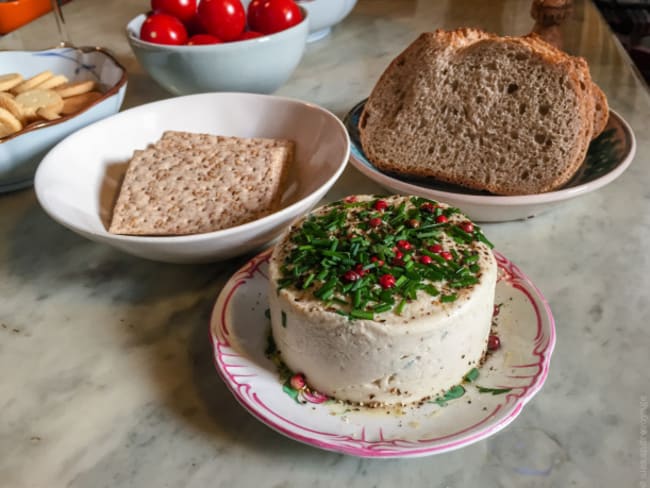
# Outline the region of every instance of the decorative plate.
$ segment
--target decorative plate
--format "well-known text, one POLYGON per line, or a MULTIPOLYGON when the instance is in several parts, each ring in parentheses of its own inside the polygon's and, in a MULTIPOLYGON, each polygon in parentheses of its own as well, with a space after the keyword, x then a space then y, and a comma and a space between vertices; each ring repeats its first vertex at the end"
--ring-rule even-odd
POLYGON ((458 207, 473 220, 483 222, 491 222, 515 220, 530 218, 543 212, 564 201, 598 189, 613 181, 624 172, 633 159, 636 149, 635 137, 632 130, 626 121, 614 111, 610 111, 610 117, 604 132, 591 142, 585 161, 573 178, 559 190, 534 195, 512 196, 499 196, 484 192, 423 178, 410 178, 380 171, 366 157, 361 146, 358 127, 359 119, 366 101, 362 100, 343 118, 351 140, 351 163, 362 173, 380 185, 397 193, 410 194, 441 201, 458 207))
POLYGON ((546 378, 555 341, 554 321, 546 300, 525 275, 502 255, 495 253, 499 269, 492 331, 500 336, 501 348, 489 354, 485 363, 472 374, 471 380, 451 389, 443 397, 419 406, 380 408, 357 407, 334 401, 322 395, 294 390, 280 373, 276 358, 269 357, 270 321, 266 318, 268 278, 267 272, 270 251, 266 251, 250 261, 227 282, 218 298, 212 314, 210 327, 215 363, 218 372, 237 400, 256 418, 285 436, 315 447, 361 457, 386 458, 427 456, 460 448, 485 438, 501 430, 514 420, 528 401, 540 390, 546 378))

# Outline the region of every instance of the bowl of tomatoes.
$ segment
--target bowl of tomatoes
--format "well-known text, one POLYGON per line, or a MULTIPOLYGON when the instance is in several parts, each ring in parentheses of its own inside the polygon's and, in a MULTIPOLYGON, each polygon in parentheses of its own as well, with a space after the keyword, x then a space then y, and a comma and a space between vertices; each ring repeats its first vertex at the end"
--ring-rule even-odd
POLYGON ((288 80, 302 58, 308 33, 308 12, 293 0, 254 0, 246 6, 239 0, 151 0, 151 11, 137 16, 126 25, 127 38, 133 52, 143 69, 163 88, 175 95, 180 95, 219 91, 263 93, 272 93, 288 80))

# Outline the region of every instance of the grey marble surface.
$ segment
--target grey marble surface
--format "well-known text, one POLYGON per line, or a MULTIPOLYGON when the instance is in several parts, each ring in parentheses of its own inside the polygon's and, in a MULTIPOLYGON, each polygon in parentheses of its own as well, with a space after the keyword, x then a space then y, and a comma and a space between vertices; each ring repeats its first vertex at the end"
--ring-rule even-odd
MULTIPOLYGON (((284 438, 253 418, 238 405, 214 371, 206 326, 214 300, 227 278, 251 256, 209 265, 191 266, 161 264, 138 259, 81 238, 51 221, 40 208, 31 189, 0 197, 0 487, 274 487, 331 486, 372 487, 416 486, 437 487, 644 487, 647 441, 643 428, 650 388, 650 292, 650 158, 649 97, 592 5, 579 0, 563 30, 566 50, 587 57, 594 77, 607 94, 611 105, 632 125, 638 140, 637 156, 628 170, 614 183, 528 221, 485 225, 485 231, 501 252, 518 264, 547 296, 557 321, 557 345, 546 385, 511 426, 495 436, 458 451, 416 460, 364 460, 317 450, 284 438)), ((361 0, 351 15, 325 39, 309 46, 298 70, 278 93, 315 102, 341 116, 368 92, 386 64, 421 31, 439 27, 476 26, 507 34, 524 34, 532 27, 528 1, 417 1, 361 0)), ((126 107, 167 97, 139 67, 124 38, 123 25, 146 7, 144 0, 76 0, 64 7, 74 42, 109 46, 130 70, 126 107)), ((44 47, 57 41, 53 18, 45 17, 0 40, 0 49, 44 47)), ((350 167, 330 193, 329 198, 379 189, 350 167)))

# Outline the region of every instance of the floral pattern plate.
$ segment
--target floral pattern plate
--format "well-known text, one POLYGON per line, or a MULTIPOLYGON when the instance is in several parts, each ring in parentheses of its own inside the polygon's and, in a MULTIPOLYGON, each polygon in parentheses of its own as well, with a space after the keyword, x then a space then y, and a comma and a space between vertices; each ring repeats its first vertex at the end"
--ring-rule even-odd
POLYGON ((330 400, 323 396, 294 390, 281 380, 277 366, 265 353, 270 335, 270 323, 266 317, 268 280, 267 272, 270 251, 266 251, 250 261, 227 282, 218 298, 212 314, 210 328, 216 369, 237 400, 256 418, 287 437, 323 449, 361 457, 386 458, 425 456, 454 450, 481 440, 501 430, 514 420, 528 401, 540 390, 546 378, 555 341, 554 321, 547 302, 538 290, 518 268, 499 253, 495 253, 499 269, 495 303, 500 306, 493 320, 493 331, 501 338, 501 348, 490 354, 473 381, 463 384, 464 395, 453 399, 439 398, 437 402, 414 406, 370 409, 352 406, 330 400))
POLYGON ((410 178, 380 171, 366 158, 360 142, 358 124, 366 100, 362 100, 343 119, 351 140, 351 162, 356 169, 380 185, 398 193, 415 195, 445 202, 458 207, 473 220, 481 222, 493 222, 526 219, 542 213, 567 200, 601 188, 621 175, 632 161, 636 150, 635 138, 632 130, 624 119, 614 111, 610 111, 610 117, 604 132, 591 142, 585 161, 571 180, 559 190, 534 195, 512 196, 500 196, 424 178, 410 178))

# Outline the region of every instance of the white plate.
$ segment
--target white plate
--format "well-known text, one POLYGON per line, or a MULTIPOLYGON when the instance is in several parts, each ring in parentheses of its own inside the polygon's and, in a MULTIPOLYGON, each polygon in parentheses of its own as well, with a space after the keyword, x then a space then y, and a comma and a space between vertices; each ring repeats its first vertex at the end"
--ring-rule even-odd
POLYGON ((540 194, 517 196, 499 196, 444 183, 429 179, 412 179, 379 171, 366 157, 359 138, 358 121, 366 101, 362 100, 346 116, 344 121, 351 140, 351 162, 356 169, 385 188, 404 194, 415 195, 445 202, 459 208, 474 221, 485 222, 493 222, 526 219, 542 213, 565 201, 585 194, 598 189, 613 181, 624 172, 631 162, 635 154, 636 144, 632 129, 624 119, 614 111, 610 111, 610 117, 604 132, 591 143, 584 163, 571 180, 559 190, 540 194))
POLYGON ((270 251, 266 251, 252 260, 234 275, 224 287, 213 310, 210 326, 216 369, 237 400, 255 417, 278 432, 298 441, 320 448, 356 456, 381 458, 426 456, 453 450, 474 443, 499 431, 515 419, 525 405, 541 388, 546 378, 555 341, 555 327, 551 312, 543 296, 518 268, 497 252, 499 275, 496 292, 496 303, 502 305, 494 320, 494 325, 503 346, 491 355, 480 369, 478 379, 464 386, 466 391, 462 397, 448 402, 446 406, 430 403, 417 407, 382 409, 354 408, 316 396, 300 394, 296 400, 285 391, 275 365, 265 354, 271 326, 266 318, 268 277, 267 270, 270 251), (509 392, 501 394, 479 393, 477 385, 492 388, 511 388, 509 392))

